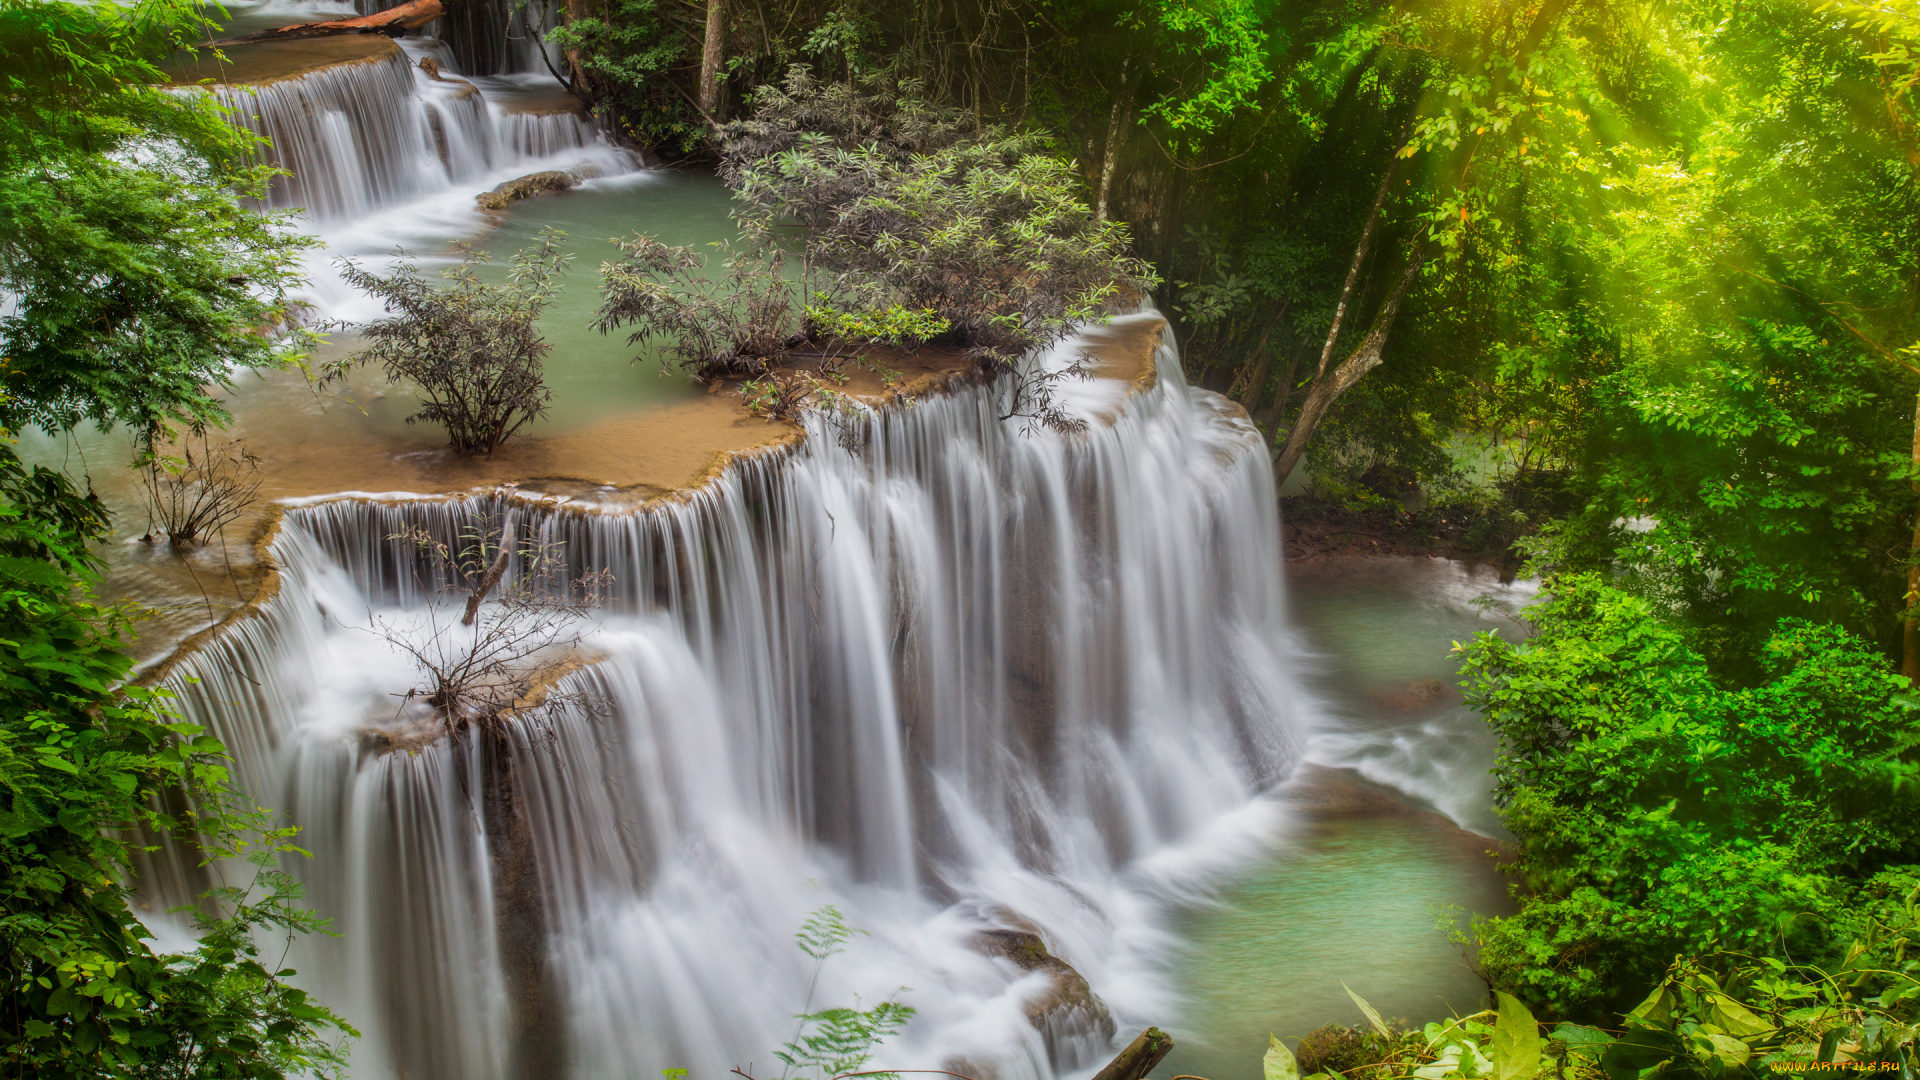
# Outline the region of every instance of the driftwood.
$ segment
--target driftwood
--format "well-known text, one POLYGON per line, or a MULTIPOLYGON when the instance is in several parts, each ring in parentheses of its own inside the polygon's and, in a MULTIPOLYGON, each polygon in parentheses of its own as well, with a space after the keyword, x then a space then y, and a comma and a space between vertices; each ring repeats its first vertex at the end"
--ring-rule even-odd
POLYGON ((393 38, 445 15, 444 0, 410 0, 399 6, 367 16, 343 20, 301 24, 259 31, 211 43, 215 48, 271 41, 292 40, 346 34, 381 34, 393 38))
POLYGON ((1155 1026, 1144 1031, 1094 1076, 1091 1080, 1142 1080, 1171 1050, 1174 1044, 1172 1038, 1155 1026))

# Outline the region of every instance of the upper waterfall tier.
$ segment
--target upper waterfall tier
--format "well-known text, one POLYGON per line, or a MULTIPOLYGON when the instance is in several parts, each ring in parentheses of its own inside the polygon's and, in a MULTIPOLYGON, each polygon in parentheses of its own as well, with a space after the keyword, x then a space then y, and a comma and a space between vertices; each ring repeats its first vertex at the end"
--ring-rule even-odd
POLYGON ((287 172, 273 180, 266 205, 275 208, 303 208, 314 223, 342 222, 458 188, 482 190, 503 177, 503 171, 561 164, 592 174, 629 171, 636 163, 632 156, 604 144, 576 103, 530 109, 520 102, 527 92, 510 80, 471 80, 416 68, 412 53, 443 58, 442 68, 452 71, 452 57, 445 47, 426 39, 399 44, 375 34, 231 46, 222 61, 206 54, 175 73, 179 83, 203 82, 231 109, 235 122, 267 138, 266 159, 287 172))
POLYGON ((1278 524, 1263 441, 1235 405, 1184 385, 1170 344, 1161 344, 1152 376, 1076 386, 1074 407, 1099 419, 1084 437, 1062 437, 1001 419, 1004 388, 974 386, 876 413, 847 432, 812 421, 805 442, 741 459, 696 491, 634 511, 514 497, 343 499, 289 508, 271 550, 281 569, 277 595, 179 666, 169 681, 186 716, 226 739, 252 796, 301 824, 312 900, 344 936, 301 944, 303 977, 367 1033, 355 1056, 356 1076, 430 1078, 650 1076, 669 1066, 717 1077, 792 1039, 794 1012, 898 994, 921 1012, 881 1066, 982 1069, 1001 1080, 1045 1080, 1107 1053, 1111 1029, 1095 1006, 1044 1001, 1051 984, 978 946, 985 929, 1035 929, 1126 1022, 1164 1018, 1165 903, 1241 850, 1267 790, 1291 767, 1298 700, 1283 645, 1278 524), (503 736, 396 737, 417 720, 399 696, 418 679, 391 636, 459 632, 403 530, 453 538, 476 521, 511 511, 562 548, 570 573, 610 570, 616 583, 559 710, 503 736), (790 937, 809 911, 831 902, 869 933, 818 972, 790 937))

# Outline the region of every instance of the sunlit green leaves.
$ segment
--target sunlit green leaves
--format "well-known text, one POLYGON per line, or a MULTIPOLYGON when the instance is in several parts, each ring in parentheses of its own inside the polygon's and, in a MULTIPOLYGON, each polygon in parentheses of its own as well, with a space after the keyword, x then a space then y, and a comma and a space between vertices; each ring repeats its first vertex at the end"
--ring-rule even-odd
MULTIPOLYGON (((1496 793, 1520 850, 1515 868, 1530 889, 1518 914, 1482 925, 1483 961, 1506 989, 1575 1016, 1631 1007, 1624 994, 1656 983, 1675 955, 1720 948, 1804 955, 1821 941, 1819 924, 1798 914, 1838 912, 1847 899, 1846 870, 1862 862, 1903 858, 1920 844, 1911 765, 1902 758, 1917 733, 1910 711, 1896 701, 1903 685, 1877 651, 1835 626, 1784 620, 1765 638, 1757 671, 1731 686, 1692 645, 1687 627, 1660 617, 1655 603, 1595 579, 1569 576, 1553 580, 1549 599, 1529 613, 1540 634, 1523 645, 1484 635, 1463 651, 1469 698, 1501 738, 1496 793)), ((1728 1004, 1719 1019, 1725 1033, 1744 1033, 1756 1021, 1728 1004)), ((1648 1017, 1665 1007, 1657 995, 1639 1007, 1648 1017)))

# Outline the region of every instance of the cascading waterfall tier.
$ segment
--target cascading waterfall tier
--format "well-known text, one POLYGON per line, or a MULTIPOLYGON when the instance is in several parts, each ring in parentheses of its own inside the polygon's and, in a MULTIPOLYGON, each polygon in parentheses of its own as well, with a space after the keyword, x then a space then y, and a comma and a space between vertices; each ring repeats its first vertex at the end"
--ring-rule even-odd
MULTIPOLYGON (((318 220, 343 218, 417 197, 447 183, 447 174, 415 95, 415 75, 406 53, 394 46, 365 59, 336 64, 261 85, 216 85, 211 89, 232 111, 235 121, 269 140, 269 159, 287 172, 273 179, 267 202, 273 208, 304 207, 318 220)), ((456 122, 452 126, 461 142, 478 142, 479 134, 456 122)), ((471 110, 455 110, 457 118, 471 121, 471 110)))
POLYGON ((288 508, 271 550, 281 574, 276 596, 184 662, 169 680, 186 716, 227 740, 249 792, 300 826, 310 898, 343 936, 299 943, 301 978, 366 1032, 353 1058, 359 1078, 650 1077, 671 1066, 711 1079, 736 1066, 777 1074, 770 1052, 794 1036, 795 1012, 898 995, 920 1014, 879 1056, 882 1066, 963 1069, 983 1080, 1046 1080, 1111 1052, 1103 1011, 1083 999, 1036 1007, 1060 988, 980 946, 989 930, 1037 932, 1126 1023, 1166 1019, 1164 909, 1217 862, 1243 853, 1265 792, 1291 767, 1298 700, 1284 655, 1278 524, 1264 442, 1235 405, 1184 385, 1169 341, 1151 388, 1087 387, 1113 414, 1077 438, 1019 431, 992 388, 965 388, 867 418, 854 450, 817 425, 801 445, 737 461, 700 490, 635 511, 522 497, 346 497, 288 508), (453 539, 477 518, 509 514, 562 546, 569 574, 609 569, 617 585, 580 646, 593 662, 565 677, 566 703, 504 735, 412 740, 392 726, 417 673, 375 626, 451 625, 405 528, 453 539), (817 970, 791 939, 808 912, 831 903, 868 934, 817 970))
MULTIPOLYGON (((467 79, 418 70, 413 55, 433 56, 445 71, 453 71, 452 54, 436 41, 408 39, 407 49, 381 38, 354 44, 354 58, 334 63, 306 64, 306 52, 343 52, 334 38, 315 43, 277 42, 234 48, 241 78, 257 69, 271 75, 273 64, 245 51, 251 49, 293 69, 292 75, 214 82, 208 87, 229 108, 236 123, 266 138, 262 159, 286 171, 273 179, 265 204, 270 208, 303 208, 313 223, 347 222, 461 187, 481 189, 521 168, 570 164, 589 174, 631 171, 638 162, 629 154, 607 145, 580 112, 565 110, 518 111, 490 100, 487 88, 467 79)), ((514 80, 482 80, 504 95, 512 97, 514 80)))

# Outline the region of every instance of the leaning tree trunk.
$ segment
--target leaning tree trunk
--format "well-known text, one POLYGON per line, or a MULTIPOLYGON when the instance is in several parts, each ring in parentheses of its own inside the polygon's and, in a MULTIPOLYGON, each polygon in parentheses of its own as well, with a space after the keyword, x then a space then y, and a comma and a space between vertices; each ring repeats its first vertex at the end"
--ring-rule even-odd
MULTIPOLYGON (((1920 683, 1920 624, 1914 620, 1920 619, 1920 611, 1915 610, 1920 604, 1920 512, 1917 512, 1909 556, 1909 565, 1907 573, 1906 612, 1903 624, 1903 647, 1902 674, 1920 683)), ((1916 495, 1920 495, 1920 399, 1917 399, 1913 442, 1911 454, 1916 477, 1913 487, 1916 495)))
POLYGON ((1173 1040, 1156 1026, 1146 1029, 1094 1076, 1092 1080, 1141 1080, 1168 1055, 1174 1044, 1173 1040))
MULTIPOLYGON (((1360 357, 1377 331, 1380 345, 1384 345, 1385 336, 1410 277, 1404 280, 1382 311, 1385 316, 1385 326, 1377 317, 1375 328, 1329 380, 1328 367, 1352 306, 1358 283, 1373 242, 1399 159, 1397 155, 1387 166, 1358 240, 1313 377, 1308 397, 1299 420, 1290 428, 1286 444, 1276 456, 1276 484, 1284 483, 1304 449, 1306 440, 1327 408, 1356 381, 1379 362, 1377 348, 1373 362, 1354 369, 1355 358, 1360 357), (1334 390, 1342 371, 1349 372, 1347 381, 1334 390)), ((1409 253, 1409 275, 1418 265, 1418 259, 1409 253)))
POLYGON ((259 31, 210 43, 215 47, 221 47, 279 40, 296 40, 315 37, 354 34, 378 34, 396 36, 442 17, 446 13, 442 0, 411 0, 407 3, 370 15, 352 19, 300 24, 259 31))
POLYGON ((1366 374, 1383 363, 1382 352, 1400 307, 1422 265, 1418 252, 1410 252, 1407 265, 1393 291, 1376 315, 1372 325, 1360 343, 1338 367, 1315 378, 1275 463, 1276 484, 1284 483, 1302 455, 1313 432, 1330 407, 1366 374))
POLYGON ((1131 110, 1131 85, 1128 80, 1131 57, 1123 59, 1111 109, 1097 191, 1095 216, 1097 220, 1106 221, 1109 217, 1109 201, 1122 141, 1127 132, 1126 121, 1131 110))
POLYGON ((721 121, 721 89, 720 70, 724 62, 725 22, 725 0, 708 0, 698 89, 699 107, 711 124, 721 121))

